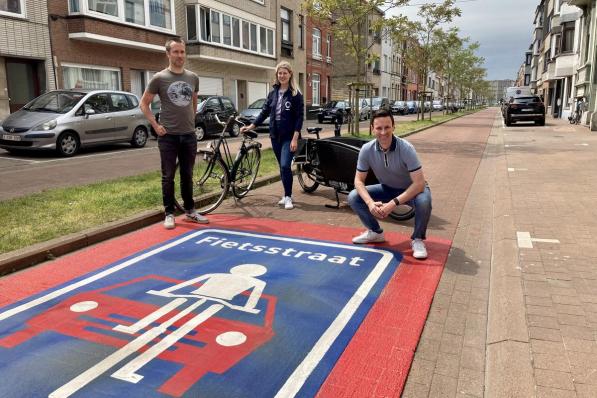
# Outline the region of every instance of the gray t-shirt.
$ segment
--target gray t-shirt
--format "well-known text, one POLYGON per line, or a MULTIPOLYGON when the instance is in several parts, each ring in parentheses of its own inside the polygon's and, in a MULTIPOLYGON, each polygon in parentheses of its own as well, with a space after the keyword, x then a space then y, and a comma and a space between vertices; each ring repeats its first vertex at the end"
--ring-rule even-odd
POLYGON ((385 153, 380 147, 377 140, 373 140, 365 144, 360 150, 357 165, 357 170, 363 172, 372 170, 380 183, 394 188, 405 189, 413 183, 409 173, 416 171, 422 167, 415 150, 412 144, 403 139, 393 136, 392 143, 389 149, 385 153))
POLYGON ((199 78, 195 73, 185 70, 181 74, 173 73, 168 69, 164 69, 154 75, 150 82, 147 89, 149 93, 159 95, 161 103, 160 116, 160 124, 164 126, 168 134, 179 135, 193 133, 195 128, 195 110, 193 107, 192 94, 199 92, 199 78))

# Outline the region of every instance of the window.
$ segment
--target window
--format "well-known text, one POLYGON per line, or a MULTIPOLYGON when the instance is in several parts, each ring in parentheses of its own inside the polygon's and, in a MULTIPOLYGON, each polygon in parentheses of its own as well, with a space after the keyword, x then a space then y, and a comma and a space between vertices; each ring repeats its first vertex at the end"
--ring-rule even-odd
MULTIPOLYGON (((69 0, 69 9, 71 13, 76 13, 80 12, 80 0, 69 0)), ((1 7, 0 5, 0 9, 1 11, 1 7)))
POLYGON ((240 47, 240 22, 238 18, 232 18, 232 43, 234 47, 240 47))
POLYGON ((63 85, 65 89, 79 88, 120 90, 120 72, 118 69, 90 67, 86 66, 77 66, 63 65, 63 85))
POLYGON ((251 51, 257 51, 257 25, 253 24, 250 24, 250 37, 251 51))
POLYGON ((226 15, 222 15, 223 29, 223 44, 227 45, 231 45, 232 44, 231 35, 231 20, 230 16, 226 15))
POLYGON ((197 40, 197 29, 196 12, 196 7, 192 6, 186 6, 187 26, 187 38, 189 41, 193 41, 197 40))
POLYGON ((326 53, 327 61, 330 62, 331 60, 331 36, 328 32, 326 40, 326 53))
POLYGON ((223 97, 221 100, 224 106, 225 111, 226 110, 233 111, 235 110, 234 104, 231 101, 230 99, 223 97))
POLYGON ((250 43, 249 24, 249 23, 243 20, 242 25, 242 34, 243 38, 242 40, 243 44, 243 48, 246 50, 250 49, 249 41, 250 43))
POLYGON ((260 52, 262 53, 266 53, 267 51, 267 45, 266 30, 264 27, 260 27, 260 52))
POLYGON ((171 29, 171 5, 170 0, 149 0, 149 7, 150 23, 151 25, 167 29, 171 29))
POLYGON ((220 37, 220 13, 216 12, 212 10, 211 13, 211 30, 212 34, 211 41, 214 42, 219 43, 221 42, 220 37))
POLYGON ((128 101, 126 95, 117 93, 113 93, 111 94, 110 95, 111 104, 110 111, 112 112, 125 111, 131 109, 131 106, 128 101))
POLYGON ((299 15, 299 39, 298 37, 299 43, 299 48, 301 48, 301 50, 304 46, 304 17, 303 15, 299 15))
POLYGON ((273 55, 274 53, 273 49, 274 45, 274 40, 273 31, 270 29, 268 29, 267 32, 267 38, 268 42, 267 51, 268 54, 273 55))
POLYGON ((321 59, 321 32, 319 29, 315 28, 313 29, 312 38, 312 45, 313 47, 312 52, 313 58, 321 59))
POLYGON ((145 19, 144 0, 125 0, 125 21, 128 22, 137 24, 141 25, 145 25, 145 19))
POLYGON ((388 72, 388 59, 387 55, 384 54, 384 67, 383 71, 386 72, 388 72))
POLYGON ((530 53, 526 54, 526 59, 525 64, 527 65, 531 65, 532 55, 533 54, 530 53))
POLYGON ((118 0, 88 0, 88 10, 93 11, 100 13, 113 16, 118 17, 118 0))
POLYGON ((529 86, 530 84, 530 74, 525 74, 524 81, 524 86, 529 86))
POLYGON ((563 53, 568 52, 572 52, 574 44, 575 22, 566 22, 563 26, 562 33, 562 37, 561 50, 563 53))
POLYGON ((97 94, 88 98, 83 106, 85 111, 89 109, 93 110, 96 114, 107 113, 110 111, 110 104, 108 94, 97 94))
POLYGON ((204 41, 211 41, 211 24, 209 23, 210 15, 210 9, 204 7, 200 7, 200 17, 201 35, 201 39, 204 41))
POLYGON ((292 41, 291 32, 291 11, 288 10, 284 8, 280 8, 280 13, 282 32, 282 41, 285 42, 290 42, 292 41))
MULTIPOLYGON (((172 18, 173 0, 69 0, 69 8, 71 13, 78 13, 89 14, 95 17, 108 19, 119 22, 138 25, 161 30, 173 31, 172 18)), ((3 3, 22 2, 25 0, 0 0, 0 10, 3 3)))
POLYGON ((320 75, 313 72, 312 77, 312 105, 320 105, 320 75))
POLYGON ((19 16, 25 16, 25 7, 24 0, 0 0, 0 14, 4 14, 11 15, 17 14, 19 16))

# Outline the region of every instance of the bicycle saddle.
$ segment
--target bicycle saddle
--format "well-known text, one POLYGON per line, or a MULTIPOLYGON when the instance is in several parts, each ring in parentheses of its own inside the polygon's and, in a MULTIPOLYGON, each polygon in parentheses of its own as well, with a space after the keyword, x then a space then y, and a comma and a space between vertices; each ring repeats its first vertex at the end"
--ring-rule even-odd
POLYGON ((254 139, 258 137, 258 134, 256 132, 248 130, 248 131, 243 132, 243 136, 244 135, 252 139, 254 139))
POLYGON ((316 134, 320 132, 321 132, 322 128, 320 127, 313 127, 311 128, 307 128, 307 132, 311 134, 316 134))

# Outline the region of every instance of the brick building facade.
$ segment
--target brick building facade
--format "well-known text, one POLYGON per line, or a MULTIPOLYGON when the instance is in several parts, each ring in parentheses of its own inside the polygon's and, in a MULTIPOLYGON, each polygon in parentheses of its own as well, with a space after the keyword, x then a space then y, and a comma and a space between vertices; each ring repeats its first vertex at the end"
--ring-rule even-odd
POLYGON ((305 96, 305 100, 307 112, 307 118, 312 119, 317 115, 314 111, 324 105, 331 100, 337 100, 344 99, 344 97, 336 98, 332 96, 332 53, 333 41, 331 32, 329 30, 329 23, 315 20, 311 18, 307 18, 306 29, 306 66, 307 82, 305 96))

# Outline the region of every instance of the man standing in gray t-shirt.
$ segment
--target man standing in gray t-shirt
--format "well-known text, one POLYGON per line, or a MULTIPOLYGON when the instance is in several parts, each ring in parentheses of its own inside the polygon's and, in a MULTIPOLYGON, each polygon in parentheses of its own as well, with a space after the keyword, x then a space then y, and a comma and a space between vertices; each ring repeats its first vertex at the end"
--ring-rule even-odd
POLYGON ((195 128, 195 113, 197 106, 197 99, 199 88, 199 80, 196 74, 184 69, 184 65, 186 57, 186 44, 181 38, 174 38, 167 41, 166 46, 166 52, 169 62, 168 68, 156 73, 150 82, 142 98, 140 107, 158 136, 158 146, 160 151, 162 180, 162 194, 165 211, 164 228, 169 229, 175 228, 174 209, 174 181, 177 158, 180 165, 180 187, 187 219, 194 222, 207 223, 208 219, 197 213, 194 207, 192 174, 197 150, 197 140, 194 132, 195 128), (159 124, 150 110, 150 105, 155 95, 159 95, 161 104, 159 124))

